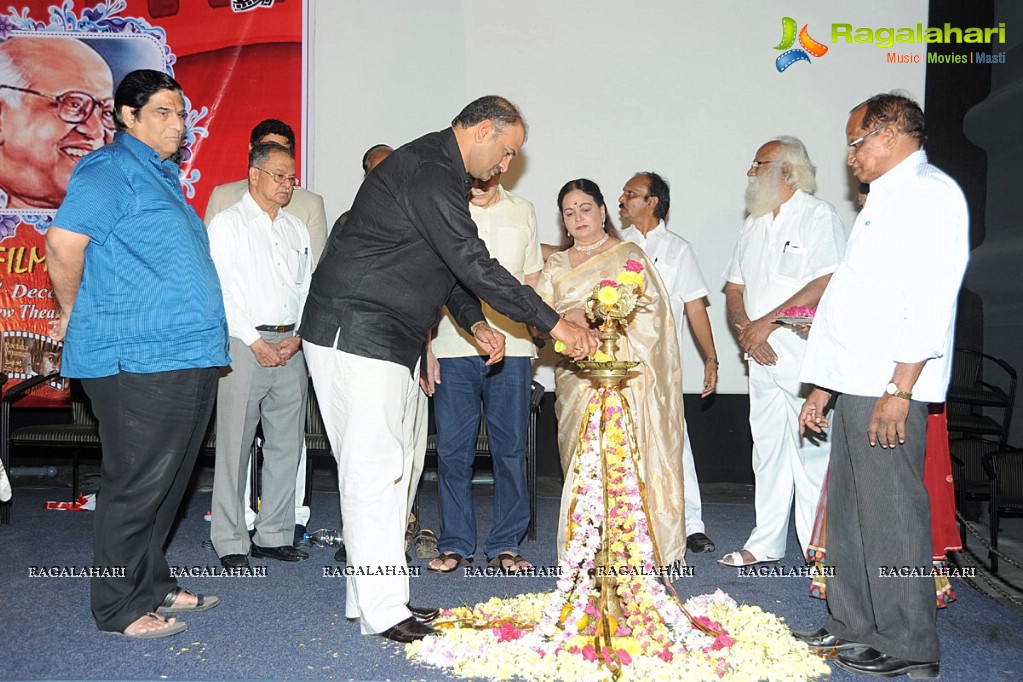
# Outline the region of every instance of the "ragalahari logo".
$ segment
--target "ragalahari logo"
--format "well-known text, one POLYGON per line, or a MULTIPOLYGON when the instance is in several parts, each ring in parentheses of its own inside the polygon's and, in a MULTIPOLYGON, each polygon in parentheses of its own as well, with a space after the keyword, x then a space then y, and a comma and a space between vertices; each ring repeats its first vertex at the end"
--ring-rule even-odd
POLYGON ((810 56, 819 58, 826 54, 829 47, 815 40, 809 36, 807 28, 808 24, 803 26, 798 35, 798 40, 801 48, 790 49, 796 40, 797 36, 797 24, 795 20, 789 17, 783 17, 782 22, 783 34, 781 42, 773 49, 778 50, 786 50, 776 58, 776 67, 779 72, 783 72, 798 61, 804 61, 811 62, 810 56))

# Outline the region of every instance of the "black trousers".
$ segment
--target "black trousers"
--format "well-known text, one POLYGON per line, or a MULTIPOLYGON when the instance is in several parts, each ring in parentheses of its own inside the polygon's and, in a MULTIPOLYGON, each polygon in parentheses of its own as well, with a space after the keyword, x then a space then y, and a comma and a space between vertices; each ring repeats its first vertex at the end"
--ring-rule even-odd
POLYGON ((191 475, 214 405, 218 368, 201 368, 148 374, 120 373, 113 376, 81 381, 97 417, 102 448, 101 481, 94 519, 94 566, 123 571, 123 577, 98 577, 91 580, 91 608, 99 630, 119 632, 146 613, 154 610, 177 584, 171 575, 163 550, 191 475))
POLYGON ((843 395, 838 398, 834 412, 827 498, 827 561, 834 569, 834 575, 827 578, 827 599, 830 616, 824 628, 841 639, 862 643, 890 656, 916 661, 933 661, 939 659, 939 646, 936 630, 936 601, 934 577, 930 575, 932 558, 929 497, 923 481, 926 438, 927 404, 912 401, 907 421, 905 445, 884 449, 868 445, 867 429, 877 398, 843 395))

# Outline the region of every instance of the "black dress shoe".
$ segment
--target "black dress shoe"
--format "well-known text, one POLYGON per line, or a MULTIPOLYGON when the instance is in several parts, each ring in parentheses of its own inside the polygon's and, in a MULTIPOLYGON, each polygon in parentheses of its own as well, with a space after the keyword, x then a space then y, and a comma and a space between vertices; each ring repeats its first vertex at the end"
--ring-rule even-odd
POLYGON ((380 633, 380 636, 395 642, 404 643, 408 643, 419 640, 436 633, 434 629, 428 625, 418 620, 413 616, 403 621, 380 633))
POLYGON ((347 554, 346 547, 342 544, 337 550, 334 555, 334 560, 338 562, 347 562, 347 554))
POLYGON ((864 646, 858 643, 840 639, 829 633, 825 628, 821 628, 815 632, 801 631, 792 631, 793 637, 807 644, 811 649, 820 650, 841 650, 864 646))
POLYGON ((289 545, 285 545, 277 547, 263 547, 253 544, 251 547, 251 556, 254 558, 266 558, 289 562, 297 562, 307 560, 310 556, 305 552, 289 545))
POLYGON ((861 664, 873 661, 883 656, 883 654, 877 650, 869 647, 857 653, 847 651, 837 654, 839 658, 846 662, 861 664))
POLYGON ((223 568, 231 570, 234 569, 250 569, 250 565, 247 556, 243 554, 231 554, 220 557, 220 561, 223 568))
POLYGON ((881 654, 877 659, 864 662, 856 662, 841 656, 835 659, 836 665, 844 670, 856 673, 881 677, 891 677, 908 674, 910 678, 919 679, 936 679, 940 676, 939 661, 922 662, 905 660, 881 654))
POLYGON ((707 553, 716 551, 716 546, 710 538, 702 532, 698 532, 688 536, 686 544, 688 549, 692 552, 697 553, 707 553))
POLYGON ((431 622, 436 619, 440 612, 439 608, 420 607, 409 604, 407 607, 416 619, 422 622, 427 623, 431 622))

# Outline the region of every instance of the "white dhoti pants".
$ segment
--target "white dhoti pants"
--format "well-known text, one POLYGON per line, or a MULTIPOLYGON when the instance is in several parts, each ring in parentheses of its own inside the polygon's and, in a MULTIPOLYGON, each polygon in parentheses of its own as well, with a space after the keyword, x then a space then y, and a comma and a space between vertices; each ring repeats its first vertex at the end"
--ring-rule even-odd
POLYGON ((793 332, 783 329, 771 335, 769 342, 779 356, 776 366, 763 366, 751 361, 749 367, 750 423, 753 441, 752 464, 755 477, 756 526, 743 547, 759 560, 781 558, 785 555, 790 513, 794 500, 796 534, 804 556, 810 539, 822 485, 827 470, 831 443, 825 439, 810 439, 799 436, 798 418, 807 389, 798 380, 805 342, 793 332))
POLYGON ((337 459, 344 541, 347 549, 348 567, 358 574, 346 578, 346 617, 358 619, 363 634, 377 634, 408 618, 409 583, 404 546, 410 478, 414 455, 414 427, 419 389, 415 373, 396 363, 362 357, 304 341, 305 354, 319 402, 327 436, 337 459))

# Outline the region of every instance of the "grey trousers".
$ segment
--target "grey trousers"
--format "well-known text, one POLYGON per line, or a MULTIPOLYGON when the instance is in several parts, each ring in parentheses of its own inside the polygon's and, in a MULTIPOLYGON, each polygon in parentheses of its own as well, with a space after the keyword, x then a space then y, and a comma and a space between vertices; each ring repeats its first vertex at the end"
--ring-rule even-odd
MULTIPOLYGON (((295 510, 294 500, 296 475, 304 439, 308 379, 304 355, 300 350, 284 367, 261 367, 251 350, 237 338, 230 337, 231 365, 219 380, 217 399, 217 437, 211 525, 211 538, 218 555, 247 554, 252 543, 265 547, 292 545, 294 538, 295 510), (261 502, 255 522, 255 535, 250 542, 245 515, 245 492, 252 444, 260 421, 264 435, 261 502)), ((260 332, 265 341, 275 343, 292 335, 287 333, 260 332)))
POLYGON ((929 497, 923 482, 926 436, 927 404, 912 401, 907 423, 906 444, 887 449, 868 445, 867 429, 877 398, 843 395, 838 398, 833 417, 832 445, 827 496, 827 558, 835 573, 828 578, 827 599, 830 616, 824 628, 839 638, 865 644, 885 654, 913 661, 937 661, 940 655, 936 627, 935 579, 930 574, 932 558, 929 497))

